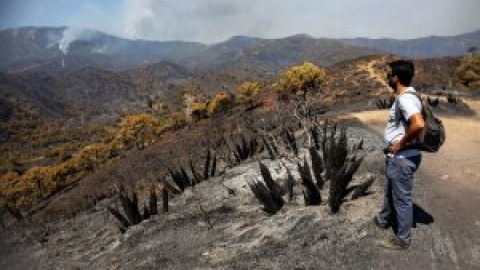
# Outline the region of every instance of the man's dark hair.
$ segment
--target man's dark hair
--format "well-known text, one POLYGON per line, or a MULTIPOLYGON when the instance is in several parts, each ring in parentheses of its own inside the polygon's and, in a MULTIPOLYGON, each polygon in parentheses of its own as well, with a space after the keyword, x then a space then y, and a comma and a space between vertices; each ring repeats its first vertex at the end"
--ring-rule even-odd
POLYGON ((410 86, 410 84, 413 78, 415 70, 413 62, 408 60, 397 60, 388 64, 389 66, 392 70, 392 76, 397 76, 401 84, 405 86, 410 86))

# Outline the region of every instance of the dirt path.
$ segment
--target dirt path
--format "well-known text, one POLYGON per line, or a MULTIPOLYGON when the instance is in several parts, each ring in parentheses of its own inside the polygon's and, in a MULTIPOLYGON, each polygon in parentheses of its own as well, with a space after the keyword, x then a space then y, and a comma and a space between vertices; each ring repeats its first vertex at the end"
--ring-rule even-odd
MULTIPOLYGON (((447 138, 446 143, 437 154, 425 154, 418 175, 419 179, 415 184, 415 200, 420 207, 433 217, 433 223, 428 225, 421 225, 413 230, 413 246, 408 252, 378 251, 378 269, 480 269, 480 135, 480 118, 478 114, 480 110, 480 101, 468 101, 469 106, 478 113, 475 117, 441 117, 445 125, 447 138)), ((371 111, 352 114, 380 133, 383 133, 387 111, 371 111)), ((379 236, 383 233, 379 232, 379 236)))
POLYGON ((385 62, 385 60, 387 56, 384 56, 380 61, 376 59, 364 64, 363 63, 358 65, 358 69, 368 72, 369 76, 372 80, 376 81, 388 88, 388 86, 385 81, 385 74, 381 74, 373 67, 380 62, 385 62))

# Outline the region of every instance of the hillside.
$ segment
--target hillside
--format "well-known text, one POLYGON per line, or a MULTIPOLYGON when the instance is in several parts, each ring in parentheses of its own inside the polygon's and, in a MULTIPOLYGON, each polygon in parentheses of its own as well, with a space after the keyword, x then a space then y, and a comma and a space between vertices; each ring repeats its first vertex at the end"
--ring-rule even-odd
MULTIPOLYGON (((211 99, 219 92, 238 94, 239 86, 245 82, 259 82, 262 87, 269 88, 279 78, 275 73, 252 69, 248 58, 241 58, 248 63, 249 68, 241 69, 236 65, 213 72, 196 73, 176 64, 163 62, 125 71, 117 72, 94 68, 46 70, 41 71, 31 70, 18 73, 0 73, 0 101, 3 105, 0 114, 3 120, 0 135, 4 144, 0 147, 21 160, 29 160, 44 156, 45 149, 37 144, 53 147, 55 143, 49 144, 44 142, 65 141, 69 144, 73 141, 63 139, 68 135, 60 136, 50 132, 41 139, 44 130, 49 130, 54 127, 63 126, 59 132, 69 134, 69 130, 89 126, 97 132, 103 127, 110 130, 123 116, 139 113, 150 113, 166 116, 178 112, 183 114, 186 105, 184 93, 199 96, 201 100, 211 99)), ((320 106, 354 107, 359 103, 358 97, 371 100, 380 96, 389 97, 384 82, 385 64, 394 58, 390 56, 365 56, 352 60, 348 60, 329 66, 326 70, 330 78, 318 99, 312 100, 313 104, 321 102, 320 106)), ((460 58, 436 58, 417 61, 418 75, 414 83, 418 89, 457 89, 463 87, 456 76, 455 71, 460 63, 460 58)), ((1 168, 9 161, 3 159, 1 168)), ((290 59, 299 59, 295 53, 290 59)))
MULTIPOLYGON (((404 253, 400 264, 395 254, 376 249, 375 240, 391 235, 390 231, 378 231, 370 221, 381 201, 383 160, 381 153, 382 139, 368 127, 352 118, 352 114, 377 128, 384 120, 386 110, 376 110, 375 102, 378 97, 388 93, 383 84, 385 64, 394 57, 382 55, 364 57, 335 64, 326 69, 329 83, 309 90, 307 97, 308 104, 314 112, 304 118, 298 108, 300 96, 293 94, 282 100, 274 85, 255 97, 260 106, 239 105, 228 111, 167 131, 146 147, 122 150, 104 166, 96 167, 67 189, 47 198, 28 212, 31 219, 17 223, 8 213, 3 214, 7 230, 0 234, 1 268, 14 269, 52 268, 57 269, 80 268, 101 269, 112 267, 116 269, 280 269, 338 268, 355 269, 401 269, 405 264, 446 265, 450 268, 473 269, 480 264, 471 250, 477 245, 473 209, 469 202, 478 202, 474 192, 462 193, 457 181, 471 188, 476 186, 444 167, 466 161, 462 171, 471 180, 476 175, 475 138, 479 118, 460 114, 464 102, 450 105, 442 95, 441 104, 456 113, 445 122, 456 131, 465 123, 476 123, 468 138, 468 151, 454 152, 458 134, 447 144, 448 154, 440 175, 430 176, 422 173, 416 184, 417 212, 412 250, 404 253), (343 199, 339 212, 332 212, 331 201, 335 179, 327 177, 329 164, 321 175, 328 179, 320 190, 322 201, 319 205, 306 205, 307 183, 300 169, 305 159, 312 168, 314 163, 309 146, 315 145, 315 137, 308 129, 319 124, 321 138, 339 138, 340 127, 345 127, 350 158, 358 154, 365 155, 350 184, 352 191, 343 199), (156 214, 122 231, 122 224, 106 207, 123 211, 119 195, 119 185, 138 192, 139 207, 149 209, 148 195, 153 189, 160 199, 169 198, 169 211, 156 214), (265 163, 275 182, 285 189, 293 188, 293 200, 286 194, 282 195, 283 207, 273 214, 262 210, 263 205, 253 194, 250 187, 254 182, 266 181, 258 166, 259 161, 265 163), (371 186, 358 198, 352 198, 355 189, 372 178, 371 186), (467 222, 468 230, 461 230, 456 220, 445 222, 453 213, 467 222), (192 183, 182 186, 178 178, 183 169, 192 183), (457 210, 446 198, 460 200, 462 208, 457 210), (272 157, 267 146, 276 145, 279 152, 272 157), (327 133, 321 128, 327 120, 330 124, 327 133), (442 189, 449 177, 457 179, 442 189), (334 134, 333 122, 340 124, 334 134), (195 170, 202 175, 196 181, 195 170), (262 138, 268 138, 269 144, 263 143, 262 138), (434 218, 428 213, 435 208, 434 218), (294 181, 289 183, 289 171, 294 181), (362 147, 358 147, 359 140, 363 140, 362 147), (294 148, 290 136, 294 137, 294 148)), ((438 78, 450 74, 456 59, 444 58, 418 62, 420 69, 419 79, 435 87, 438 78)), ((173 66, 165 73, 154 66, 142 73, 183 77, 190 75, 173 66)), ((119 73, 102 71, 103 76, 125 79, 135 71, 119 73)), ((425 163, 436 172, 434 156, 425 163)), ((439 94, 448 94, 451 90, 448 85, 445 90, 439 87, 439 94)), ((323 148, 318 150, 323 161, 328 155, 323 148)), ((310 178, 318 180, 314 170, 310 178)), ((467 95, 472 90, 466 90, 461 93, 467 95)), ((158 201, 158 212, 163 204, 158 201)))
POLYGON ((94 30, 61 27, 56 28, 24 27, 0 31, 0 70, 9 71, 18 71, 34 67, 46 65, 61 65, 66 57, 66 68, 79 68, 91 66, 116 70, 133 68, 145 64, 163 61, 171 61, 197 52, 203 49, 206 45, 189 42, 162 42, 139 40, 129 40, 113 36, 94 30))

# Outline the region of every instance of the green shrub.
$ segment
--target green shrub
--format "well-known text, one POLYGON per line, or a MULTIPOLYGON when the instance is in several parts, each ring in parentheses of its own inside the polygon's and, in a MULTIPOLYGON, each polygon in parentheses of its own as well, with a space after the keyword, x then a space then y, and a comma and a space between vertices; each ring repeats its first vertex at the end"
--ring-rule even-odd
POLYGON ((464 57, 461 62, 460 66, 457 68, 456 73, 460 80, 462 84, 468 87, 480 87, 480 55, 470 55, 464 57))
POLYGON ((146 114, 139 114, 137 115, 132 115, 124 117, 121 121, 119 125, 119 129, 116 134, 113 143, 116 148, 129 148, 135 145, 138 147, 142 147, 146 144, 152 143, 157 136, 161 133, 162 128, 159 122, 152 115, 146 114))
POLYGON ((232 99, 229 94, 228 94, 224 92, 221 92, 217 94, 216 95, 212 101, 208 104, 207 111, 209 115, 215 115, 215 114, 228 111, 231 108, 232 104, 232 99))
POLYGON ((239 91, 238 98, 238 102, 241 103, 251 102, 261 91, 261 87, 259 83, 257 82, 243 82, 238 88, 238 93, 239 91))
POLYGON ((325 71, 312 63, 307 62, 303 64, 291 68, 281 75, 277 82, 278 86, 279 86, 281 91, 286 92, 291 92, 296 93, 300 91, 307 91, 307 90, 319 87, 326 79, 326 75, 325 71))

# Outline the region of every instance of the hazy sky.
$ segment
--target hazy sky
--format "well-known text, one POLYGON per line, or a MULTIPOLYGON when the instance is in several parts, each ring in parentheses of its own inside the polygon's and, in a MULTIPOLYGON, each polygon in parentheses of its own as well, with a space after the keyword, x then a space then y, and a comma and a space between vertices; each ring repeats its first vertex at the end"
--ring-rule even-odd
POLYGON ((22 26, 72 26, 96 29, 124 37, 139 39, 200 41, 206 43, 211 43, 225 40, 235 35, 246 35, 269 38, 282 37, 302 33, 317 37, 369 37, 373 38, 386 37, 406 39, 434 35, 454 35, 480 29, 480 0, 327 0, 176 0, 0 0, 0 29, 22 26))

